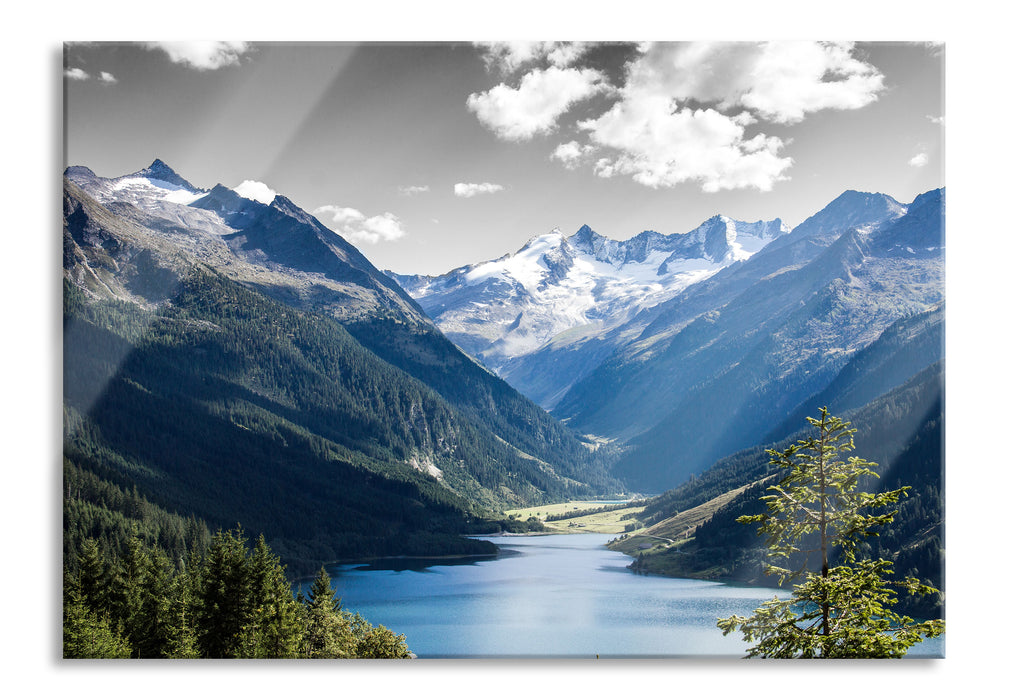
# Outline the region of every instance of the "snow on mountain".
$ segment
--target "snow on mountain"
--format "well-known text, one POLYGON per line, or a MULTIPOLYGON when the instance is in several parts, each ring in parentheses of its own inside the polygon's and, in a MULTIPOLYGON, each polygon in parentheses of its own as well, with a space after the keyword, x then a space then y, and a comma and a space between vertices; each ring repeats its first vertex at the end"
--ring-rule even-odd
POLYGON ((688 234, 662 234, 648 230, 624 241, 611 240, 584 226, 568 237, 556 229, 532 239, 517 252, 491 261, 463 267, 438 277, 395 276, 406 291, 414 297, 448 337, 508 380, 508 368, 516 358, 538 351, 564 334, 595 335, 625 323, 641 311, 670 298, 695 283, 736 262, 746 259, 787 230, 780 221, 747 223, 716 215, 688 234))
POLYGON ((144 229, 157 231, 156 238, 200 261, 226 271, 232 278, 282 298, 285 302, 328 311, 339 318, 349 318, 382 306, 426 323, 419 306, 390 279, 378 271, 357 249, 288 199, 249 179, 233 190, 218 183, 210 191, 193 185, 158 158, 148 168, 112 179, 98 176, 86 166, 68 166, 64 176, 102 205, 144 229))

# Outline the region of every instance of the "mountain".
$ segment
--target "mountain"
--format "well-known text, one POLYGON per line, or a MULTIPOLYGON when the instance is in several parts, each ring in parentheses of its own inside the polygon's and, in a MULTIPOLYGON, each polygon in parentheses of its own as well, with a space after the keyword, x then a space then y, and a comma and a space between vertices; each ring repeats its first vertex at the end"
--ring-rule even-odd
POLYGON ((343 320, 388 310, 416 322, 424 322, 424 314, 416 303, 392 280, 377 270, 358 250, 280 194, 268 204, 244 197, 220 184, 207 191, 193 186, 158 159, 145 170, 114 178, 101 178, 84 166, 68 167, 65 177, 118 218, 151 232, 146 243, 156 249, 170 245, 181 254, 227 272, 230 278, 299 308, 321 311, 343 320))
POLYGON ((739 265, 728 267, 653 308, 649 325, 570 390, 552 412, 577 430, 623 439, 628 448, 614 469, 633 488, 656 491, 676 485, 724 456, 761 441, 776 426, 831 383, 846 364, 898 320, 928 311, 944 299, 944 192, 937 189, 904 206, 885 196, 847 192, 788 234, 780 236, 739 265))
POLYGON ((495 260, 459 268, 438 277, 391 275, 419 303, 448 338, 540 405, 552 409, 568 389, 623 343, 639 334, 646 324, 640 314, 728 266, 746 259, 788 230, 778 221, 749 223, 715 215, 690 233, 665 235, 649 230, 621 242, 609 239, 584 226, 568 237, 556 230, 532 239, 517 252, 495 260))
MULTIPOLYGON (((864 554, 893 561, 897 579, 911 574, 942 590, 945 571, 944 551, 945 501, 943 446, 945 421, 944 362, 936 361, 866 404, 835 413, 856 427, 854 454, 875 463, 880 479, 867 484, 872 492, 911 486, 910 493, 895 504, 895 523, 867 542, 864 554)), ((764 576, 768 553, 755 526, 737 523, 738 516, 762 513, 770 475, 766 447, 781 451, 809 433, 805 420, 796 430, 719 460, 700 476, 646 502, 644 510, 637 515, 647 528, 611 543, 609 547, 637 557, 633 568, 637 571, 681 577, 709 578, 775 585, 778 581, 764 576), (675 541, 673 547, 655 546, 662 539, 675 541)), ((934 312, 898 327, 854 358, 844 375, 855 376, 856 366, 874 357, 888 356, 896 336, 911 334, 918 338, 911 344, 922 350, 934 344, 917 331, 935 319, 934 312)), ((900 606, 904 613, 924 617, 941 614, 942 600, 931 597, 906 599, 902 597, 900 606)))
MULTIPOLYGON (((266 534, 275 550, 307 574, 327 559, 394 554, 449 554, 487 552, 486 546, 458 535, 497 529, 500 509, 514 505, 593 495, 620 488, 606 473, 604 451, 593 449, 508 385, 471 361, 439 333, 411 298, 341 238, 279 194, 268 204, 248 199, 220 185, 207 190, 195 187, 158 160, 146 169, 118 178, 103 178, 82 167, 67 168, 64 184, 64 458, 75 480, 90 479, 110 484, 103 492, 132 492, 167 512, 196 517, 214 527, 242 526, 266 534)), ((76 523, 74 532, 100 531, 104 520, 90 514, 87 528, 76 523)))

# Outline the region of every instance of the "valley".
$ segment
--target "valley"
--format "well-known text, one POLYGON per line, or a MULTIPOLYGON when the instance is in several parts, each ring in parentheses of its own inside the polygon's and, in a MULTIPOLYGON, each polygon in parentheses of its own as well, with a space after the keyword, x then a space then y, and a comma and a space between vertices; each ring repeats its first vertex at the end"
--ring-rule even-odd
POLYGON ((942 579, 942 455, 931 446, 943 430, 944 192, 925 193, 906 206, 884 195, 846 192, 793 230, 778 221, 746 223, 715 215, 687 234, 641 233, 621 242, 583 227, 569 237, 556 230, 535 238, 514 254, 426 279, 380 272, 359 251, 282 195, 261 203, 221 186, 198 189, 158 159, 142 171, 108 179, 77 165, 67 169, 64 194, 64 468, 68 491, 83 494, 67 503, 66 555, 73 559, 89 537, 111 556, 130 529, 142 523, 148 542, 170 548, 178 561, 209 543, 211 532, 237 524, 263 534, 293 575, 308 576, 324 562, 409 558, 493 556, 498 546, 473 534, 609 534, 611 549, 633 556, 632 571, 763 585, 760 543, 734 519, 753 508, 770 476, 764 449, 793 440, 812 411, 825 404, 859 424, 861 455, 880 464, 883 483, 914 484, 919 495, 901 507, 908 531, 899 538, 882 538, 879 551, 934 582, 942 579), (159 524, 125 506, 114 494, 130 493, 159 524))

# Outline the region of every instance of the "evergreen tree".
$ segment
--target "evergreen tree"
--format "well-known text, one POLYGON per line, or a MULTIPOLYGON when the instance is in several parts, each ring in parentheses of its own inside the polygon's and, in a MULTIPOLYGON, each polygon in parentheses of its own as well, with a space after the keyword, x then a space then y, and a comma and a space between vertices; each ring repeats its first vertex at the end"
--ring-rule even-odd
POLYGON ((308 603, 310 607, 322 607, 334 611, 338 611, 342 610, 342 602, 340 598, 336 597, 335 590, 332 586, 330 577, 324 567, 321 566, 309 590, 308 599, 308 603))
POLYGON ((167 644, 164 651, 167 658, 189 659, 199 657, 197 634, 195 624, 197 607, 196 594, 197 578, 193 576, 188 568, 185 568, 171 580, 169 595, 170 602, 165 620, 167 644))
POLYGON ((173 580, 170 561, 163 552, 155 548, 149 554, 143 580, 143 585, 139 598, 139 607, 134 625, 135 632, 133 639, 136 656, 140 658, 166 658, 170 656, 172 644, 170 623, 173 588, 173 580))
POLYGON ((111 628, 108 617, 93 610, 87 606, 79 595, 72 595, 64 602, 63 619, 63 657, 68 659, 73 658, 87 659, 106 658, 129 658, 132 651, 127 640, 111 628))
POLYGON ((149 651, 142 643, 144 635, 144 622, 141 611, 144 592, 147 584, 146 577, 150 564, 149 556, 139 538, 134 534, 128 542, 126 555, 120 559, 113 568, 109 591, 111 618, 119 624, 134 651, 138 652, 143 645, 145 652, 149 651))
POLYGON ((199 600, 197 611, 198 647, 202 656, 213 658, 236 658, 242 656, 244 635, 252 620, 252 612, 249 606, 249 594, 250 582, 247 569, 245 540, 240 526, 236 532, 218 532, 213 538, 207 555, 201 566, 197 595, 199 600))
POLYGON ((245 656, 256 658, 293 658, 297 656, 302 630, 301 608, 295 598, 280 561, 267 545, 264 537, 260 534, 248 564, 249 588, 251 620, 245 631, 245 656))
POLYGON ((124 550, 116 562, 108 565, 94 539, 81 542, 76 567, 67 561, 64 571, 63 641, 65 658, 403 658, 410 655, 403 638, 382 627, 374 627, 358 615, 344 611, 323 568, 311 587, 308 598, 295 598, 284 568, 261 534, 250 554, 241 528, 215 534, 205 556, 181 560, 176 568, 161 547, 144 544, 136 535, 123 545, 124 550))
POLYGON ((893 522, 895 511, 873 513, 880 509, 889 509, 910 487, 874 494, 860 490, 868 477, 879 478, 870 468, 877 466, 858 457, 840 458, 854 449, 854 427, 821 409, 819 419, 807 418, 814 430, 813 436, 788 447, 784 452, 769 450, 772 465, 785 472, 777 485, 768 488, 771 494, 763 497, 766 513, 738 518, 742 523, 760 523, 759 533, 767 537, 771 556, 785 559, 785 566, 769 566, 766 574, 778 576, 780 584, 803 579, 793 590, 791 598, 768 600, 748 619, 737 615, 717 621, 725 635, 739 628, 747 642, 758 642, 748 650, 748 656, 783 658, 898 658, 922 638, 940 635, 945 627, 943 619, 919 623, 892 611, 897 586, 911 595, 938 592, 911 577, 891 582, 892 562, 884 560, 859 560, 859 546, 866 537, 878 535, 874 528, 893 522), (842 565, 830 565, 834 553, 839 553, 842 565))
POLYGON ((305 606, 305 631, 302 650, 303 656, 310 658, 347 658, 355 651, 357 643, 353 636, 349 621, 343 612, 340 599, 335 597, 330 578, 324 567, 321 567, 311 586, 305 606))
POLYGON ((82 544, 77 566, 78 574, 73 580, 78 588, 82 603, 93 611, 101 613, 109 611, 109 570, 96 540, 88 538, 82 544))

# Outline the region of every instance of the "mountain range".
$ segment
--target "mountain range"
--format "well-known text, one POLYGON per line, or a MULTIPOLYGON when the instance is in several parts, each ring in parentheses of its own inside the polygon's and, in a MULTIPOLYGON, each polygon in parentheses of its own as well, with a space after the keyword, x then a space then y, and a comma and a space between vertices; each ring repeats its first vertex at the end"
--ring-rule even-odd
MULTIPOLYGON (((905 205, 886 195, 847 191, 792 229, 778 220, 749 222, 714 215, 686 234, 644 232, 618 242, 583 226, 571 236, 556 230, 533 238, 516 253, 428 278, 378 271, 361 252, 281 194, 260 202, 221 185, 201 189, 157 159, 141 171, 107 179, 80 165, 65 169, 63 206, 65 470, 75 484, 96 484, 73 509, 76 531, 96 533, 128 510, 119 499, 87 494, 134 493, 162 509, 224 528, 241 525, 267 534, 275 551, 304 573, 326 560, 365 556, 487 553, 487 547, 460 536, 515 526, 501 511, 523 505, 632 492, 661 495, 651 507, 657 519, 680 507, 761 480, 762 447, 791 439, 820 405, 863 420, 870 453, 863 456, 913 472, 904 454, 910 445, 932 445, 943 419, 945 192, 926 192, 905 205)), ((934 502, 941 502, 941 454, 926 481, 934 502)))
MULTIPOLYGON (((140 495, 167 511, 199 517, 213 527, 243 526, 267 534, 276 552, 309 571, 320 561, 363 555, 487 552, 486 544, 458 537, 469 532, 498 530, 503 507, 603 493, 618 487, 606 471, 602 455, 500 379, 473 363, 438 331, 415 302, 356 249, 281 195, 266 205, 224 187, 196 188, 159 160, 148 169, 106 179, 79 165, 65 170, 63 207, 65 468, 140 495)), ((92 503, 86 530, 98 530, 108 503, 92 503)))
POLYGON ((610 353, 643 330, 647 311, 727 266, 745 260, 788 229, 779 221, 747 223, 716 215, 688 234, 662 234, 649 230, 623 241, 610 240, 585 225, 569 237, 556 230, 532 239, 517 252, 489 262, 466 266, 436 277, 391 275, 419 303, 449 339, 543 407, 551 410, 569 389, 610 353))
MULTIPOLYGON (((944 192, 936 189, 905 205, 886 195, 847 191, 792 230, 778 221, 746 223, 716 215, 687 234, 662 235, 648 230, 622 242, 606 239, 585 226, 568 238, 556 231, 535 238, 513 255, 457 269, 438 277, 396 277, 402 287, 414 296, 449 338, 577 431, 623 444, 623 454, 612 472, 632 489, 655 492, 674 486, 725 456, 781 433, 781 424, 825 390, 858 352, 908 317, 934 310, 944 299, 944 192)), ((867 402, 893 386, 890 382, 860 396, 867 402)), ((907 362, 904 379, 922 366, 907 362)))

